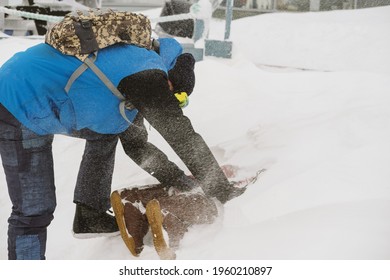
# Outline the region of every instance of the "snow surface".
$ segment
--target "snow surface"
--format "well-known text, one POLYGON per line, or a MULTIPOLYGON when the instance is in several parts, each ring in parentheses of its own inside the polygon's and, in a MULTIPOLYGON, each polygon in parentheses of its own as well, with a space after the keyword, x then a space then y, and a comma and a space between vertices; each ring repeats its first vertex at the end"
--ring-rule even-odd
MULTIPOLYGON (((390 259, 390 31, 390 6, 369 9, 312 13, 283 13, 262 15, 233 21, 231 35, 234 50, 232 59, 207 57, 196 65, 197 85, 185 114, 190 117, 196 129, 206 140, 220 163, 242 166, 241 176, 249 175, 262 168, 268 169, 244 195, 224 205, 224 212, 215 224, 194 227, 185 235, 176 257, 181 260, 226 259, 390 259)), ((131 256, 120 237, 81 240, 73 238, 71 230, 74 211, 73 190, 85 141, 57 135, 54 142, 54 153, 58 207, 48 233, 47 259, 128 259, 157 260, 158 257, 149 240, 139 259, 131 256)), ((157 182, 128 159, 120 145, 118 145, 112 189, 157 182)), ((0 176, 0 259, 7 259, 7 220, 11 207, 2 170, 0 176)), ((0 39, 0 63, 4 63, 12 54, 42 41, 19 38, 0 39)), ((164 150, 174 162, 185 168, 161 137, 152 128, 149 139, 164 150)), ((210 38, 223 40, 224 21, 213 19, 211 23, 210 38)))

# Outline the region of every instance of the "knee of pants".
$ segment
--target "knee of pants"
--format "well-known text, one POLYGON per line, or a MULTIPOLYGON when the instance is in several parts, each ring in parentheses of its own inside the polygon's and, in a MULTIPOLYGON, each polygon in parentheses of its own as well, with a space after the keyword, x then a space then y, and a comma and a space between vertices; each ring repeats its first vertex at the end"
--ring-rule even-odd
POLYGON ((123 147, 125 151, 130 151, 144 147, 148 142, 148 134, 145 128, 143 127, 145 129, 138 128, 136 129, 132 127, 129 128, 129 129, 124 132, 120 135, 120 139, 123 147))
POLYGON ((49 213, 37 216, 24 216, 23 214, 19 213, 12 212, 10 218, 8 219, 9 227, 13 229, 17 235, 23 235, 27 233, 33 234, 41 232, 44 229, 49 226, 54 217, 53 215, 54 209, 49 213))

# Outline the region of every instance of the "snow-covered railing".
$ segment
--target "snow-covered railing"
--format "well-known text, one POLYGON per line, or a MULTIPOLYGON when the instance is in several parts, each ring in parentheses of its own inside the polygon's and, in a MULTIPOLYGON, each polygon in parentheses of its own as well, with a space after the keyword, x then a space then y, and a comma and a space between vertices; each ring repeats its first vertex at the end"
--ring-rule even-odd
MULTIPOLYGON (((197 61, 202 60, 203 58, 203 49, 195 48, 193 44, 198 40, 202 38, 206 38, 208 33, 209 23, 212 14, 211 5, 209 0, 201 0, 191 6, 189 12, 184 14, 178 14, 165 16, 154 18, 150 18, 151 23, 159 23, 172 22, 184 20, 194 20, 194 30, 192 39, 194 43, 187 43, 183 47, 186 52, 192 53, 197 61)), ((0 6, 0 16, 2 13, 16 16, 30 19, 35 20, 40 20, 45 21, 49 23, 56 23, 62 20, 64 16, 56 16, 23 11, 21 11, 0 6)))
POLYGON ((182 14, 167 16, 155 18, 150 18, 151 22, 156 23, 170 22, 174 21, 183 20, 193 19, 194 20, 198 18, 197 15, 196 15, 192 13, 188 13, 186 14, 182 14))
MULTIPOLYGON (((4 7, 0 7, 0 13, 3 13, 36 20, 41 20, 49 22, 53 22, 53 23, 61 21, 64 17, 58 16, 47 15, 35 13, 22 11, 11 9, 4 7)), ((188 13, 186 14, 181 14, 161 17, 155 18, 150 18, 151 22, 155 23, 170 22, 174 21, 183 20, 193 19, 193 20, 197 19, 197 15, 193 13, 188 13)))
POLYGON ((0 7, 0 13, 4 13, 6 14, 18 16, 27 18, 39 20, 43 20, 49 22, 59 22, 62 18, 63 17, 57 16, 47 15, 34 13, 30 12, 20 11, 4 7, 0 7))

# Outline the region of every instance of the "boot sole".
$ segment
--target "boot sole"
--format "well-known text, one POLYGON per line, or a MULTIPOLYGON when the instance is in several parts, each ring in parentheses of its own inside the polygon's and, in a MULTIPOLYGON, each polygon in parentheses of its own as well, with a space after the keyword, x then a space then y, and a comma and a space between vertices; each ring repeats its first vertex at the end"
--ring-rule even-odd
POLYGON ((162 225, 163 221, 163 216, 162 216, 159 202, 155 199, 149 201, 146 207, 146 215, 152 232, 153 238, 153 242, 156 250, 160 258, 164 260, 172 260, 176 259, 176 255, 172 249, 168 247, 163 235, 162 225))
POLYGON ((136 253, 135 247, 135 243, 133 237, 128 233, 124 217, 124 207, 122 203, 122 199, 120 195, 117 191, 114 191, 111 195, 111 205, 112 205, 116 220, 119 228, 120 234, 125 244, 133 256, 137 257, 140 255, 136 253))
POLYGON ((90 239, 104 237, 114 237, 120 235, 120 231, 109 233, 76 233, 72 231, 73 237, 77 239, 90 239))

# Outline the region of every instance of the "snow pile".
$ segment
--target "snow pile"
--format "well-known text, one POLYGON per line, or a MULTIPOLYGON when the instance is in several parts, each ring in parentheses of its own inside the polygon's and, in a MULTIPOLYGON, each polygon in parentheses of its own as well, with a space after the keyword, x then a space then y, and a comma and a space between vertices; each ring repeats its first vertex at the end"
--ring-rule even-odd
POLYGON ((239 20, 233 25, 232 34, 232 39, 244 54, 255 64, 275 65, 319 70, 340 71, 365 71, 390 73, 390 57, 387 50, 390 45, 390 35, 387 31, 390 24, 390 6, 374 8, 351 11, 346 10, 318 13, 291 14, 287 13, 270 14, 239 20))

